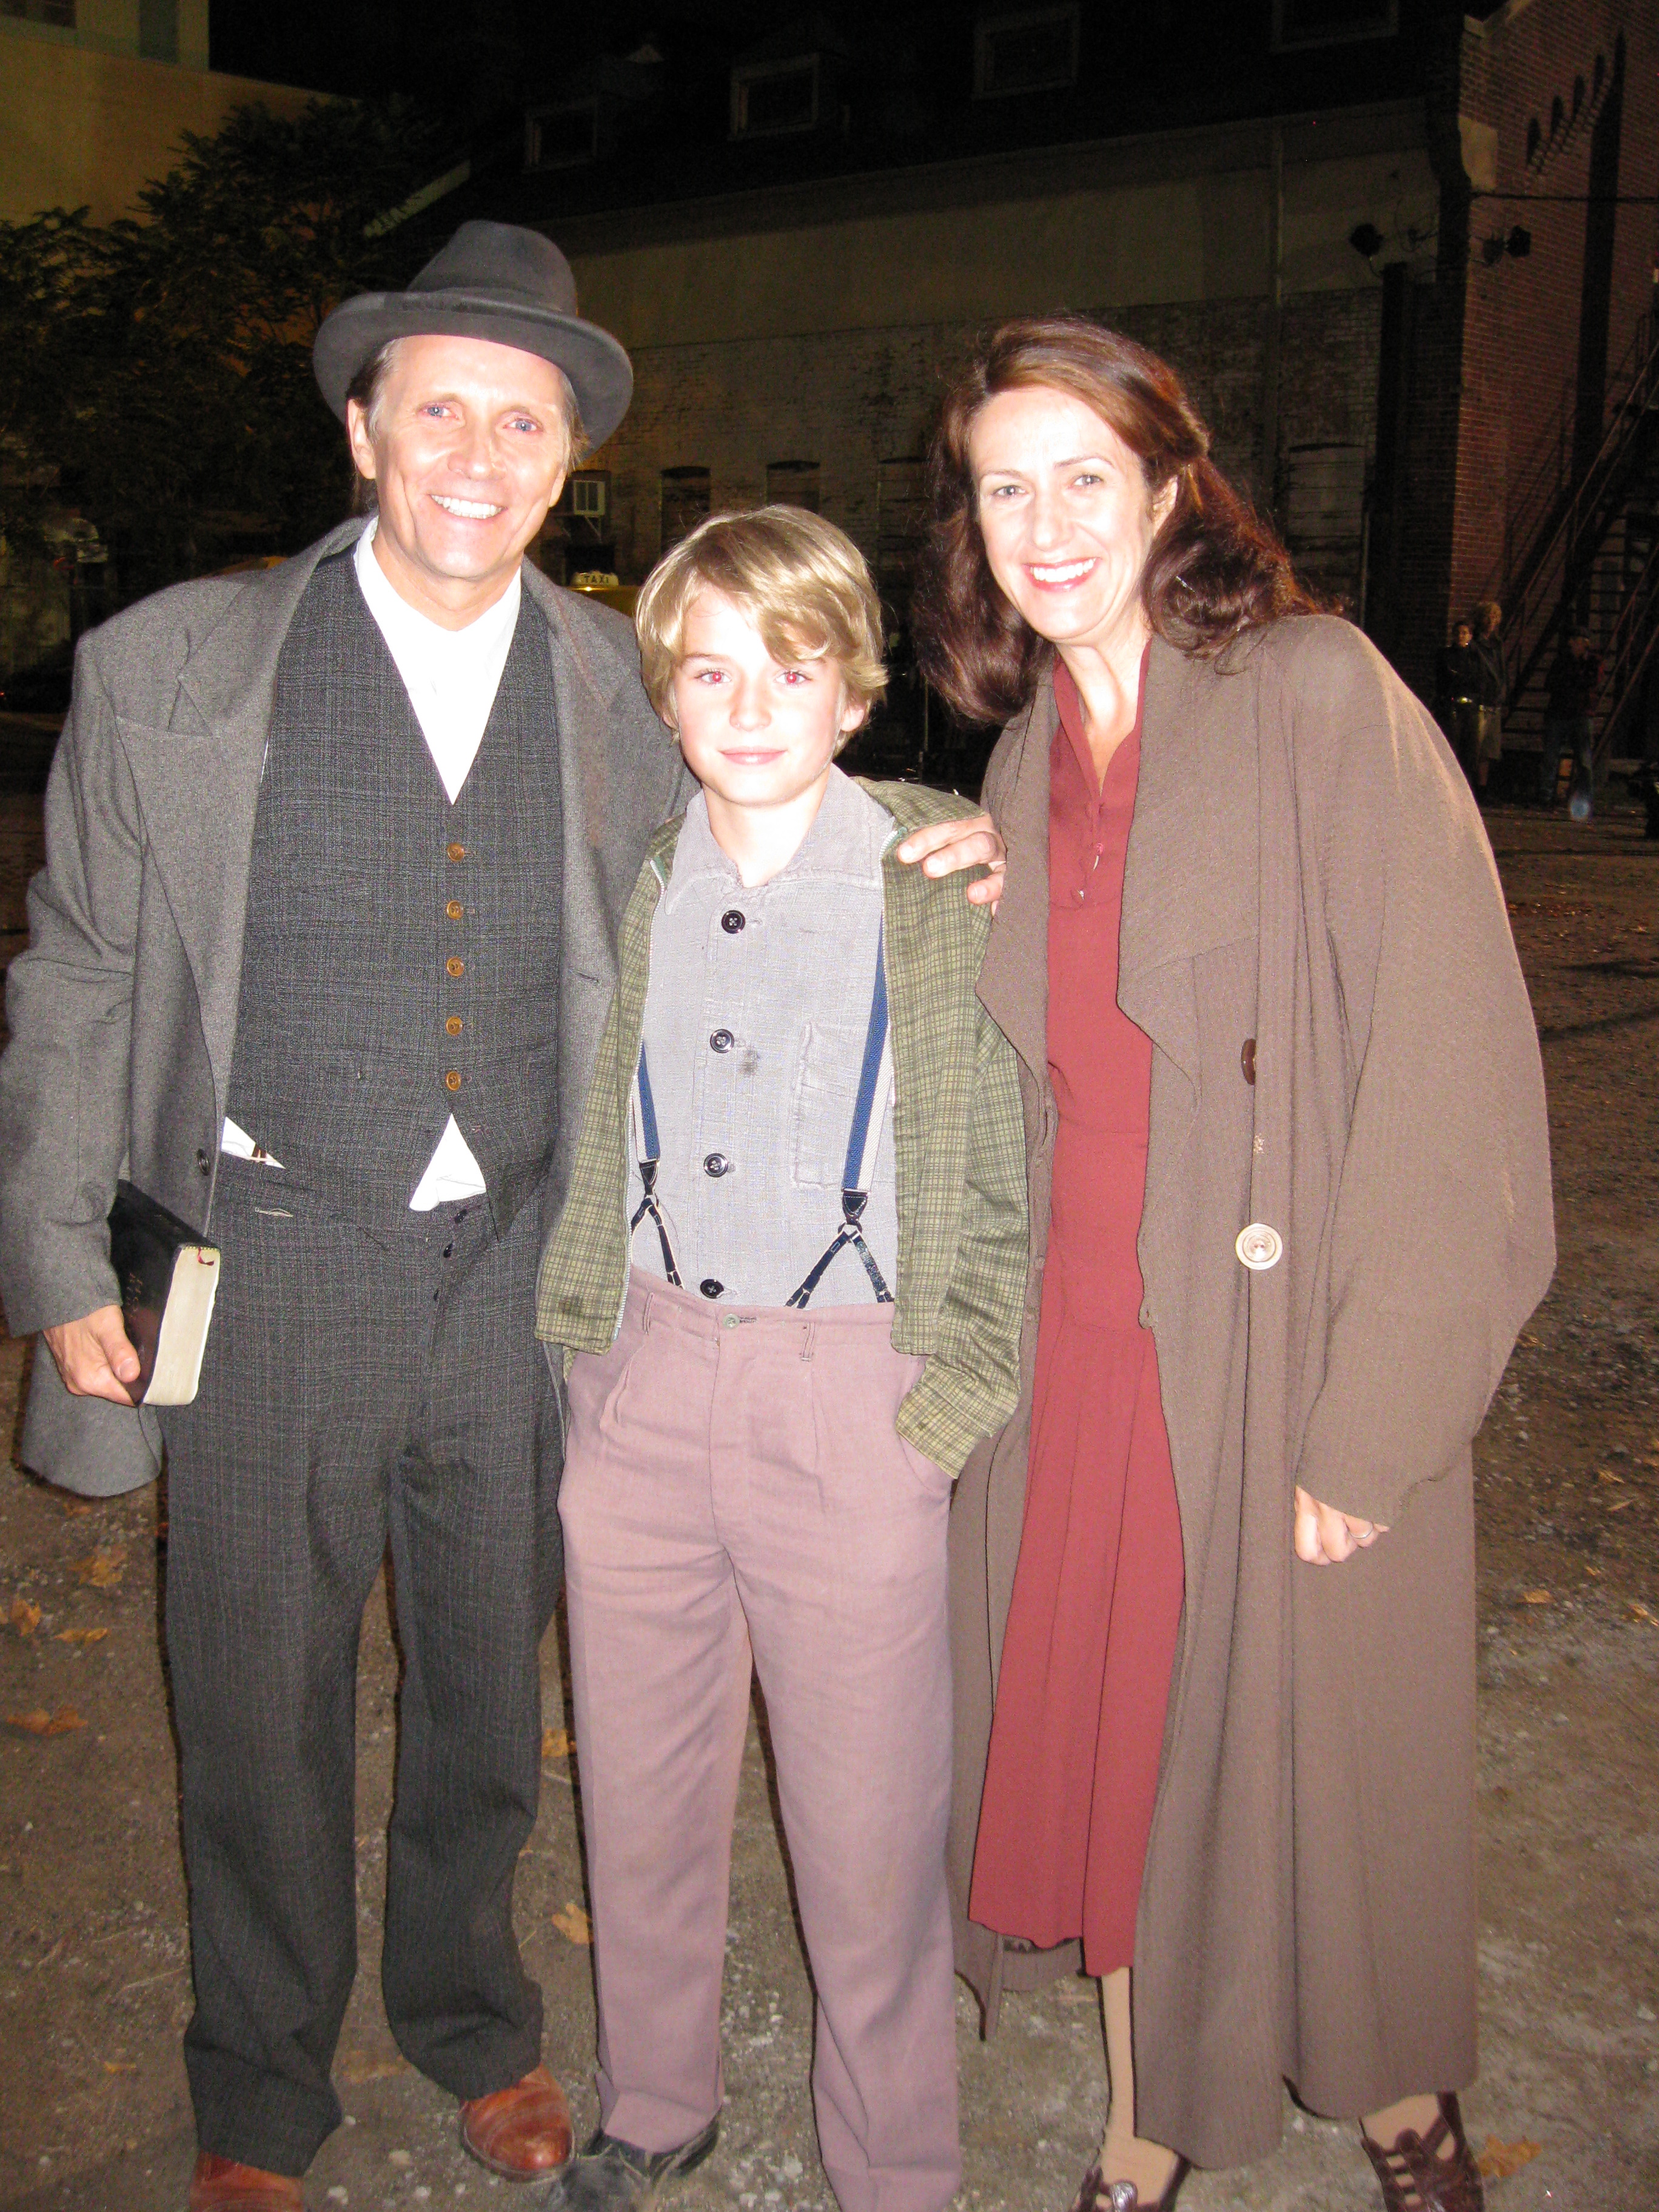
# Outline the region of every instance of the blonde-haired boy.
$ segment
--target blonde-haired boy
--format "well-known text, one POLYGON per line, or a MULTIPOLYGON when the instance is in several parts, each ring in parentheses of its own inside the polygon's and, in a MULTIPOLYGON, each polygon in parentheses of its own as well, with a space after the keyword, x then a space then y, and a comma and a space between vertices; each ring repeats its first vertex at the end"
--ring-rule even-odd
POLYGON ((566 1348, 571 1419, 561 1504, 599 2005, 600 2130, 555 2183, 547 2203, 590 2212, 632 2205, 713 2149, 722 2098, 718 2027, 733 1816, 753 1663, 763 1686, 799 1905, 819 2002, 813 2087, 823 2164, 844 2212, 943 2212, 958 2185, 952 1956, 943 1863, 951 1770, 945 1537, 951 1483, 969 1450, 1013 1408, 1027 1250, 1022 1120, 1011 1053, 973 994, 988 916, 957 882, 898 865, 898 840, 960 806, 908 785, 860 787, 833 765, 883 686, 879 606, 857 548, 820 517, 773 507, 703 523, 653 574, 635 613, 647 688, 703 787, 680 822, 659 833, 623 923, 619 975, 566 1206, 542 1265, 538 1332, 566 1348))

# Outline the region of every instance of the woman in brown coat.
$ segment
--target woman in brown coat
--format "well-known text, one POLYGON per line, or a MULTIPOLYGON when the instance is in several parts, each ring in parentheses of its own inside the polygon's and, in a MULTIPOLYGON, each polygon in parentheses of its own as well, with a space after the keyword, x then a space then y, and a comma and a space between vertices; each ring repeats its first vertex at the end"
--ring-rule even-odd
POLYGON ((1492 860, 1466 785, 1433 722, 1354 629, 1313 611, 1279 548, 1219 477, 1178 379, 1152 355, 1085 321, 1062 319, 1004 325, 949 394, 933 457, 934 530, 916 608, 927 673, 964 715, 1006 720, 984 794, 1008 847, 1006 883, 979 988, 1022 1060, 1034 1236, 1020 1413, 963 1473, 953 1516, 958 1793, 951 1844, 961 1960, 994 2023, 1001 1993, 1082 1966, 1103 1976, 1112 2108, 1078 2212, 1170 2205, 1186 2170, 1260 2157, 1279 2140, 1285 2081, 1316 2112, 1359 2118, 1389 2212, 1468 2212, 1480 2199, 1454 2094, 1474 2074, 1474 1616, 1471 1438, 1553 1261, 1546 1123, 1536 1040, 1492 860))

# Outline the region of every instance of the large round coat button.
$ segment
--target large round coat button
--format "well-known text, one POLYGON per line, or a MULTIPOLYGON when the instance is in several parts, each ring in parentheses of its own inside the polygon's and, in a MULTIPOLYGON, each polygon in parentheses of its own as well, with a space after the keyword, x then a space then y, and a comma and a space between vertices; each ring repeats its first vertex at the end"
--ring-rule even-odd
POLYGON ((712 1177, 722 1177, 731 1171, 732 1164, 729 1158, 722 1152, 716 1151, 706 1155, 702 1164, 705 1173, 712 1177))
POLYGON ((712 1300, 719 1298, 722 1293, 725 1286, 719 1279, 710 1277, 702 1280, 699 1285, 700 1293, 707 1298, 712 1300))
POLYGON ((745 926, 746 917, 739 909, 726 909, 720 917, 722 930, 730 934, 735 934, 742 931, 745 926))
POLYGON ((734 1042, 733 1035, 728 1029, 720 1028, 711 1033, 708 1041, 710 1048, 717 1054, 725 1054, 730 1050, 734 1042))
POLYGON ((1253 1272, 1265 1271, 1275 1266, 1280 1259, 1284 1247, 1280 1234, 1269 1224, 1255 1223, 1245 1226, 1236 1241, 1236 1252, 1240 1261, 1253 1272))

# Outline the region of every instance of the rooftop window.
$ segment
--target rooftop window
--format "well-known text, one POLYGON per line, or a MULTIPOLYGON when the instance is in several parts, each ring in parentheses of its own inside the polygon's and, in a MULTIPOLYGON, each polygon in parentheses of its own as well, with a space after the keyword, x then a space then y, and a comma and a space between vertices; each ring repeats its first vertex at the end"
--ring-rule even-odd
POLYGON ((532 109, 526 114, 525 167, 527 171, 537 172, 561 169, 590 162, 597 157, 599 134, 599 104, 595 99, 532 109))
POLYGON ((73 30, 76 24, 76 0, 0 0, 0 16, 73 30))
POLYGON ((814 53, 779 60, 769 59, 740 64, 732 69, 731 93, 731 129, 733 138, 811 131, 819 121, 820 57, 814 53))
POLYGON ((1024 9, 983 16, 975 26, 975 97, 984 99, 1070 88, 1077 80, 1080 24, 1080 6, 1070 4, 1024 9))
POLYGON ((1273 0, 1273 44, 1275 50, 1283 51, 1395 36, 1399 28, 1398 0, 1273 0))

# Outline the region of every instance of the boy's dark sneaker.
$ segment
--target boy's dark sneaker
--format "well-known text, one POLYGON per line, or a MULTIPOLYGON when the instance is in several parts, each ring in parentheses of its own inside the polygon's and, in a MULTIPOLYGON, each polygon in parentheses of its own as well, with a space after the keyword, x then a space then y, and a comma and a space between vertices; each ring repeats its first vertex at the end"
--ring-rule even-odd
POLYGON ((676 2149, 653 2154, 597 2130, 582 2150, 561 2170, 542 2201, 544 2212, 629 2212, 648 2203, 661 2183, 691 2172, 708 2156, 718 2141, 718 2116, 702 2132, 676 2149))

